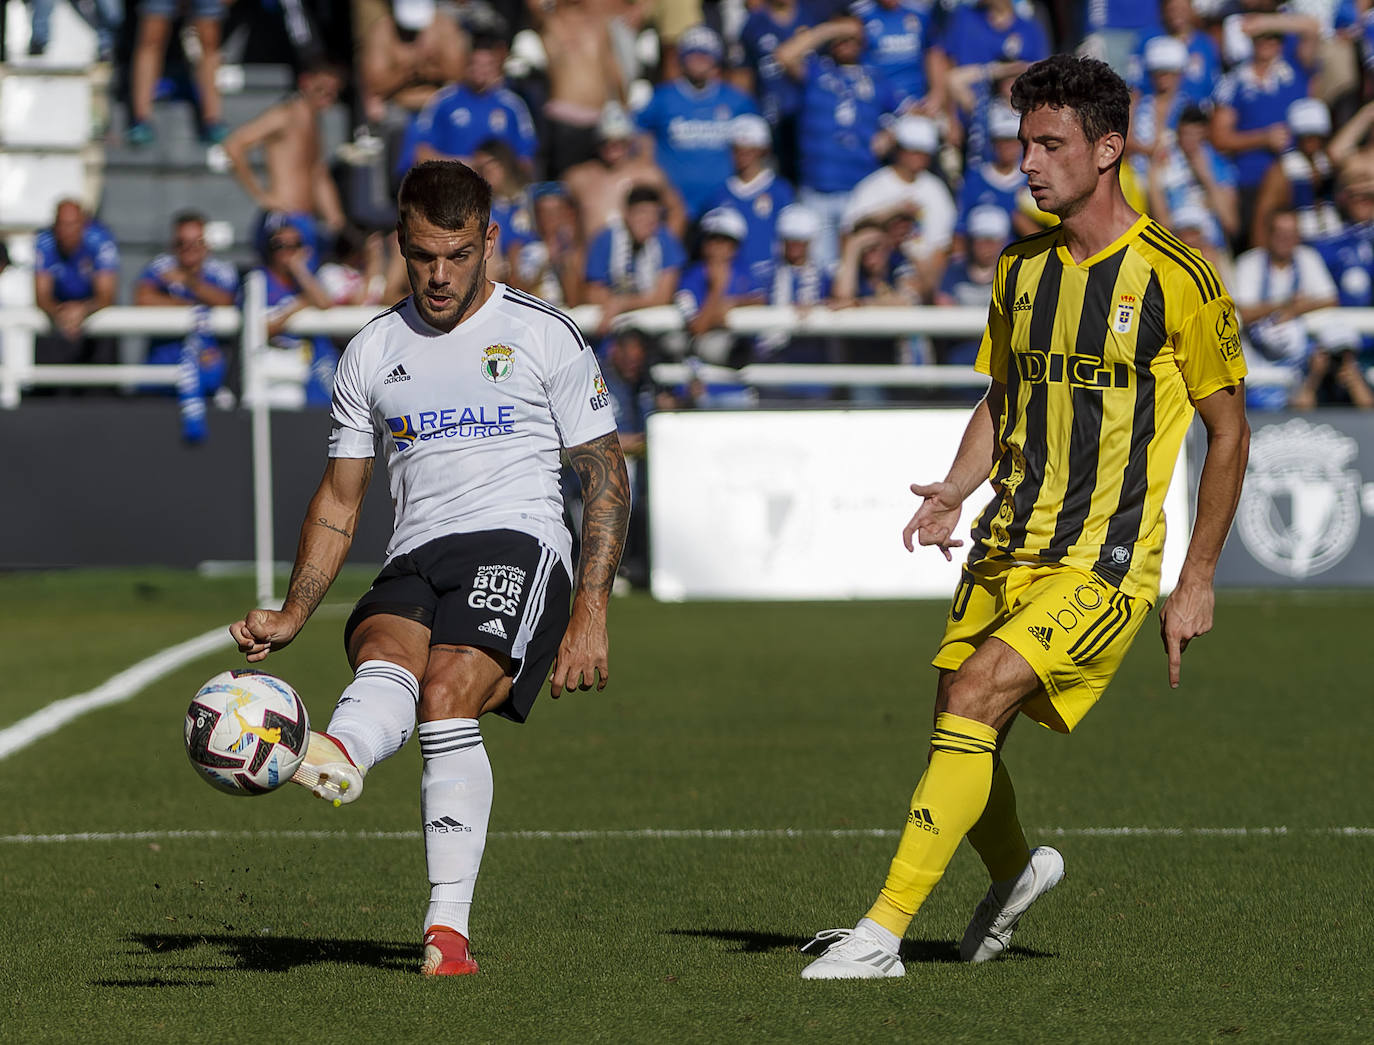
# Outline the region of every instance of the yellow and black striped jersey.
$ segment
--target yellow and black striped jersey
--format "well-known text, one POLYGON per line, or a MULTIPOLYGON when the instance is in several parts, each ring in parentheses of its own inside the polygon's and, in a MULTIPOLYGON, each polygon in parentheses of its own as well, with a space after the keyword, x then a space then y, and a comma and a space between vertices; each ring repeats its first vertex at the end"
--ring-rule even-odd
POLYGON ((1165 528, 1163 505, 1182 440, 1193 415, 1193 402, 1239 382, 1245 373, 1234 306, 1211 265, 1148 216, 1141 216, 1121 238, 1080 264, 1072 260, 1059 226, 1009 245, 999 260, 987 327, 975 365, 1007 389, 997 426, 998 456, 990 477, 998 493, 974 522, 970 564, 983 559, 1068 564, 1092 572, 1131 596, 1157 599, 1165 528))

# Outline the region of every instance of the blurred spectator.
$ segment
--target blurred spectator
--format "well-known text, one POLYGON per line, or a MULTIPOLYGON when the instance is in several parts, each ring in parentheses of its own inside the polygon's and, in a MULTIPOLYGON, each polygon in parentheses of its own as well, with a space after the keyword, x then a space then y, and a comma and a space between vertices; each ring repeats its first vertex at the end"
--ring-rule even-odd
POLYGON ((792 186, 776 174, 769 162, 772 140, 768 123, 762 116, 747 114, 735 118, 731 123, 729 131, 735 173, 729 177, 710 201, 711 208, 729 208, 743 218, 747 231, 739 247, 738 264, 759 279, 772 263, 775 247, 775 232, 778 214, 783 208, 794 202, 795 195, 792 186))
POLYGON ((298 91, 232 132, 223 145, 238 182, 263 211, 259 219, 256 247, 263 252, 269 217, 285 214, 300 232, 307 247, 306 261, 314 269, 320 262, 320 234, 316 219, 322 221, 327 232, 333 235, 344 227, 345 218, 336 185, 328 169, 319 119, 336 102, 344 81, 343 71, 328 62, 318 62, 301 71, 297 79, 298 91), (251 157, 261 148, 268 176, 265 186, 258 178, 251 157))
MULTIPOLYGON (((783 209, 778 218, 779 255, 765 283, 769 305, 794 307, 800 316, 818 307, 825 307, 831 295, 832 276, 810 258, 810 247, 821 226, 815 215, 798 203, 783 209)), ((818 364, 834 362, 839 359, 838 344, 833 338, 794 334, 788 329, 767 332, 755 338, 755 357, 761 361, 800 364, 818 364)), ((830 387, 806 385, 774 390, 778 394, 788 397, 823 398, 831 393, 830 387)))
POLYGON ((488 279, 506 281, 522 247, 534 238, 534 224, 533 209, 527 189, 528 181, 524 169, 514 152, 506 142, 492 139, 479 146, 472 159, 472 167, 488 181, 492 189, 490 221, 498 226, 498 237, 494 255, 487 263, 488 279))
POLYGON ((719 207, 704 214, 700 223, 700 260, 688 266, 681 279, 674 301, 688 332, 694 339, 694 352, 700 358, 713 363, 743 362, 735 357, 739 340, 725 332, 727 313, 737 306, 763 303, 766 295, 739 257, 739 250, 748 232, 745 218, 729 207, 719 207))
POLYGON ((973 162, 966 171, 958 197, 955 233, 966 240, 968 216, 974 208, 992 205, 1002 209, 1009 217, 1012 228, 1019 237, 1038 231, 1039 225, 1018 211, 1017 196, 1026 188, 1027 178, 1020 170, 1021 148, 1019 137, 1020 118, 1010 107, 999 100, 990 107, 988 114, 988 130, 992 141, 993 159, 985 162, 973 162))
MULTIPOLYGON (((1322 257, 1337 286, 1339 305, 1346 307, 1367 308, 1374 304, 1374 187, 1353 181, 1344 168, 1337 177, 1336 201, 1342 225, 1336 232, 1308 242, 1322 257)), ((1366 349, 1374 346, 1374 335, 1364 334, 1363 344, 1366 349)))
POLYGON ((1327 152, 1327 145, 1331 135, 1331 118, 1325 103, 1315 98, 1304 98, 1292 103, 1287 109, 1287 123, 1294 143, 1266 173, 1259 188, 1251 232, 1251 243, 1256 246, 1266 246, 1269 215, 1278 210, 1293 210, 1298 214, 1300 236, 1306 242, 1336 233, 1341 228, 1341 220, 1333 200, 1335 171, 1327 152))
POLYGON ((641 308, 672 304, 686 256, 681 243, 664 227, 662 198, 656 189, 648 186, 634 186, 627 195, 623 222, 609 225, 592 240, 588 252, 586 275, 586 299, 601 308, 600 332, 604 337, 619 314, 641 308))
POLYGON ((651 10, 650 19, 656 27, 660 42, 662 77, 665 82, 682 74, 683 41, 703 20, 704 0, 649 0, 648 5, 651 10))
POLYGON ((928 169, 939 146, 937 126, 930 118, 916 114, 899 117, 893 128, 894 146, 890 163, 871 174, 855 185, 842 221, 847 229, 866 219, 884 224, 901 215, 911 223, 910 232, 903 236, 902 249, 913 265, 917 288, 924 299, 929 300, 939 283, 949 256, 956 222, 956 209, 948 188, 928 169))
POLYGON ((741 114, 758 112, 753 99, 721 80, 722 45, 719 35, 702 24, 685 31, 678 41, 678 54, 683 76, 657 86, 648 104, 637 114, 638 126, 655 138, 655 158, 682 196, 689 220, 701 215, 713 193, 731 172, 731 157, 728 136, 729 119, 741 114))
MULTIPOLYGON (((1191 0, 1161 0, 1159 6, 1160 18, 1163 34, 1184 44, 1186 54, 1180 90, 1193 103, 1202 104, 1210 97, 1221 74, 1221 59, 1219 50, 1211 35, 1203 29, 1191 0)), ((1144 65, 1144 52, 1158 35, 1141 41, 1133 61, 1129 82, 1139 89, 1145 89, 1146 71, 1144 65)))
POLYGON ((562 178, 579 209, 584 228, 589 236, 594 236, 610 223, 621 219, 623 203, 630 188, 638 183, 656 188, 664 202, 667 227, 680 238, 686 232, 686 217, 681 198, 662 170, 644 150, 642 141, 636 138, 634 123, 622 107, 615 103, 607 103, 598 124, 599 144, 596 157, 569 169, 562 178))
MULTIPOLYGON (((990 304, 994 277, 999 256, 1011 236, 1011 220, 1006 211, 997 205, 984 204, 974 208, 967 216, 968 251, 966 256, 949 264, 933 302, 939 305, 973 307, 986 310, 990 304)), ((979 346, 979 338, 956 342, 941 341, 936 344, 937 362, 970 366, 974 364, 979 346)))
POLYGON ((146 363, 181 367, 176 389, 180 403, 182 435, 188 442, 198 442, 206 436, 206 400, 224 389, 228 375, 228 354, 225 346, 209 333, 205 308, 234 305, 238 293, 239 275, 233 263, 211 256, 205 238, 205 216, 195 211, 184 211, 173 217, 171 251, 156 256, 144 269, 135 287, 134 304, 143 307, 175 307, 200 306, 193 327, 180 339, 149 343, 146 363))
POLYGON ((944 53, 935 47, 935 13, 932 5, 911 0, 857 0, 849 6, 849 12, 862 22, 869 63, 886 77, 900 104, 917 106, 927 114, 938 114, 944 109, 944 53))
POLYGON ((758 98, 762 113, 772 127, 780 174, 793 183, 797 178, 797 115, 800 107, 801 91, 796 81, 782 68, 775 55, 777 47, 801 29, 814 25, 814 12, 798 0, 767 0, 751 9, 740 32, 740 42, 744 56, 745 89, 758 98))
POLYGON ((387 279, 386 274, 387 261, 384 234, 374 231, 370 233, 351 225, 345 227, 335 239, 334 248, 330 259, 318 267, 316 278, 331 303, 338 306, 364 306, 381 304, 386 298, 387 279))
MULTIPOLYGON (((948 68, 950 104, 958 103, 968 112, 976 113, 990 98, 998 96, 1027 65, 1050 55, 1049 44, 1044 31, 1034 18, 1022 13, 1013 0, 983 0, 975 4, 960 4, 950 12, 941 41, 948 68)), ((960 124, 959 113, 951 108, 949 123, 952 129, 960 124)), ((981 145, 970 140, 970 146, 981 145)))
MULTIPOLYGON (((1304 382, 1308 379, 1308 360, 1319 344, 1301 317, 1310 312, 1337 304, 1338 290, 1318 252, 1300 243, 1297 216, 1291 211, 1279 211, 1271 214, 1267 247, 1254 248, 1237 257, 1233 297, 1251 345, 1271 362, 1291 370, 1304 382)), ((1248 397, 1260 408, 1275 408, 1283 405, 1282 389, 1253 388, 1248 397)), ((1290 400, 1295 407, 1310 406, 1307 384, 1302 384, 1290 400)))
POLYGON ((1085 6, 1086 35, 1083 42, 1084 52, 1104 61, 1123 77, 1127 77, 1131 64, 1131 57, 1142 40, 1158 33, 1161 27, 1159 6, 1152 0, 1098 0, 1085 6))
POLYGON ((328 338, 321 335, 302 336, 286 333, 286 323, 292 316, 306 308, 327 309, 334 303, 313 272, 307 258, 308 248, 298 228, 279 214, 266 223, 266 251, 261 271, 265 274, 269 348, 261 365, 265 367, 269 399, 273 405, 291 408, 329 406, 339 353, 328 338))
MULTIPOLYGON (((97 35, 97 61, 109 63, 113 59, 115 42, 124 21, 125 0, 95 0, 92 5, 94 16, 91 20, 97 35)), ((34 57, 44 55, 51 40, 51 20, 56 0, 31 0, 32 14, 28 54, 34 57)), ((74 1, 72 7, 86 18, 85 6, 74 1)), ((0 2, 0 18, 7 15, 8 5, 0 2)))
MULTIPOLYGON (((208 145, 222 143, 228 132, 223 120, 221 99, 216 79, 220 61, 220 32, 227 5, 221 0, 138 0, 138 22, 137 37, 131 61, 129 94, 130 123, 125 136, 128 144, 139 147, 151 144, 157 138, 152 118, 155 89, 161 76, 175 18, 178 14, 189 13, 199 46, 195 58, 195 80, 201 141, 208 145)), ((104 0, 104 5, 109 6, 112 0, 104 0)))
POLYGON ((543 43, 550 96, 543 110, 546 132, 543 140, 547 177, 558 178, 572 165, 594 158, 599 142, 598 121, 607 102, 624 102, 626 86, 609 31, 611 7, 592 0, 527 0, 531 20, 543 43))
POLYGON ((1334 133, 1327 146, 1327 153, 1332 163, 1339 168, 1341 184, 1347 188, 1374 191, 1374 148, 1368 142, 1370 131, 1374 124, 1374 101, 1363 106, 1334 133))
POLYGON ((1234 166, 1214 149, 1207 138, 1209 118, 1199 107, 1189 106, 1181 113, 1175 138, 1153 152, 1147 183, 1149 213, 1166 226, 1177 230, 1171 222, 1171 215, 1185 208, 1194 208, 1208 216, 1207 240, 1217 246, 1236 240, 1240 233, 1239 210, 1234 166))
POLYGON ((604 359, 602 375, 610 401, 631 485, 632 503, 638 510, 632 511, 620 571, 633 587, 645 587, 649 581, 648 502, 648 483, 646 434, 647 418, 656 408, 655 390, 649 374, 649 365, 652 353, 649 336, 634 327, 626 327, 614 332, 604 359))
MULTIPOLYGON (((473 29, 471 47, 461 82, 447 87, 435 94, 415 122, 414 162, 436 159, 455 159, 468 163, 479 146, 491 139, 507 142, 529 174, 533 174, 537 143, 533 122, 523 99, 505 85, 502 67, 508 50, 502 28, 490 20, 473 29)), ((493 11, 490 19, 500 18, 493 11)))
POLYGON ((1181 90, 1182 78, 1188 57, 1186 45, 1172 36, 1156 36, 1146 43, 1142 58, 1146 77, 1145 90, 1136 97, 1131 114, 1126 153, 1141 180, 1147 179, 1151 160, 1157 151, 1166 148, 1173 138, 1182 112, 1190 103, 1187 95, 1181 90))
POLYGON ((352 0, 351 7, 359 99, 365 118, 378 127, 391 123, 397 130, 419 112, 438 89, 461 78, 467 47, 466 38, 458 23, 456 6, 428 0, 396 0, 390 5, 384 0, 352 0))
MULTIPOLYGON (((866 305, 903 306, 919 303, 920 297, 915 270, 900 248, 901 238, 895 222, 884 225, 873 218, 860 221, 846 240, 840 261, 834 276, 833 297, 838 306, 866 305)), ((890 350, 884 362, 893 362, 890 350)))
POLYGON ((846 16, 802 30, 778 47, 776 57, 788 74, 802 84, 802 104, 798 121, 799 171, 798 198, 821 220, 821 231, 812 248, 822 265, 832 264, 837 255, 839 227, 853 187, 879 166, 878 157, 886 152, 892 137, 884 131, 884 123, 897 106, 896 95, 883 76, 861 60, 864 43, 862 23, 846 16))
POLYGON ((536 295, 549 303, 563 307, 572 307, 583 303, 586 298, 587 251, 576 207, 562 182, 546 182, 533 185, 529 190, 534 226, 534 238, 518 247, 512 279, 515 285, 536 295))
POLYGON ((57 204, 53 226, 38 233, 35 240, 34 296, 36 306, 50 318, 55 336, 35 339, 36 362, 43 363, 113 363, 113 348, 108 339, 83 338, 82 324, 89 315, 114 303, 118 284, 119 250, 109 231, 91 217, 77 200, 65 199, 57 204))
POLYGON ((1236 166, 1241 231, 1247 233, 1251 226, 1260 183, 1277 156, 1289 148, 1290 134, 1286 121, 1287 107, 1295 101, 1308 95, 1308 78, 1306 72, 1290 63, 1283 55, 1284 42, 1281 33, 1265 30, 1253 39, 1253 56, 1224 75, 1214 91, 1210 138, 1220 151, 1232 157, 1236 166))

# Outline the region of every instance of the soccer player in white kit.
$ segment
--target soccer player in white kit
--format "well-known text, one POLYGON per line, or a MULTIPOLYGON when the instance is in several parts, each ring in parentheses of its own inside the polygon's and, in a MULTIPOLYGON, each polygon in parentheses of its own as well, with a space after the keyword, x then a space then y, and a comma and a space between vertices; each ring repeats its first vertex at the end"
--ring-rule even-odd
POLYGON ((469 914, 491 811, 492 777, 477 718, 490 711, 522 723, 547 677, 555 699, 565 690, 603 688, 609 678, 606 615, 630 511, 629 483, 610 404, 594 354, 569 318, 537 298, 485 278, 499 230, 489 222, 491 187, 460 162, 430 161, 412 168, 399 188, 399 233, 412 294, 356 334, 341 359, 334 391, 328 465, 307 512, 283 609, 254 609, 229 629, 250 662, 291 642, 322 599, 347 556, 378 444, 385 454, 396 520, 384 567, 345 625, 345 645, 356 676, 340 697, 326 732, 312 733, 305 763, 292 779, 337 805, 358 798, 367 769, 398 751, 417 728, 424 762, 421 803, 430 890, 421 971, 431 976, 476 973, 469 949, 469 914), (583 485, 584 512, 576 591, 572 596, 571 550, 558 479, 562 448, 583 485))

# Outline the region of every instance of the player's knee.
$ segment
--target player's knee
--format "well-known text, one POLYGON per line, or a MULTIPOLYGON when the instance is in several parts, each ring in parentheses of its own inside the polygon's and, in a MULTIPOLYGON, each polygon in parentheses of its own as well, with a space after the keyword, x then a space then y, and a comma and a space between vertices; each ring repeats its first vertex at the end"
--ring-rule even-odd
POLYGON ((969 719, 997 727, 1001 725, 1014 711, 1021 696, 1009 690, 995 677, 982 672, 961 668, 950 676, 941 688, 941 710, 969 719))

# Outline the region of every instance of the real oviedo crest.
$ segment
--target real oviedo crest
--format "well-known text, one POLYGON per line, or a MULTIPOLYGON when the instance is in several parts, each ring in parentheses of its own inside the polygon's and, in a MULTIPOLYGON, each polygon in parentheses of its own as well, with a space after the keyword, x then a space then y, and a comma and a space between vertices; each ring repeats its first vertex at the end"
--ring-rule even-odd
POLYGON ((481 365, 482 375, 488 380, 494 383, 499 383, 508 379, 514 371, 514 353, 512 348, 502 344, 490 345, 483 350, 481 365))

